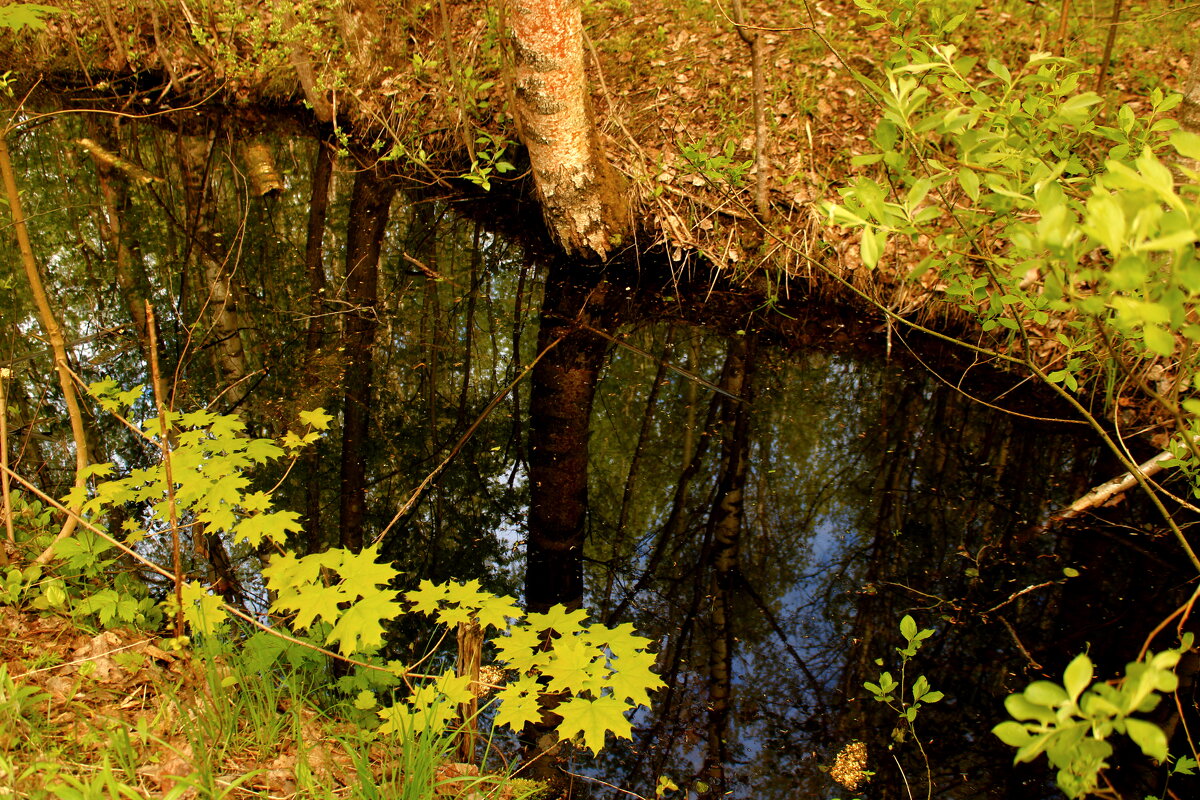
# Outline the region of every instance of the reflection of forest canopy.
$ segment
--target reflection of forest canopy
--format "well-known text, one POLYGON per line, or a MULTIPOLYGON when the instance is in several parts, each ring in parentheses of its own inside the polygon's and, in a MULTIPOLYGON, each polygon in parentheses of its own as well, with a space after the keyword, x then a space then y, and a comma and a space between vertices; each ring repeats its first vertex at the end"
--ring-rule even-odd
MULTIPOLYGON (((1062 637, 1075 638, 1077 650, 1106 637, 1125 642, 1125 613, 1096 614, 1098 584, 1063 586, 1062 566, 1099 565, 1093 533, 1031 538, 1027 530, 1083 487, 1047 487, 1046 474, 1071 475, 1097 457, 1068 436, 994 413, 918 372, 820 352, 801 352, 785 358, 768 350, 757 358, 742 525, 736 558, 734 712, 727 731, 732 785, 765 796, 823 785, 811 753, 833 753, 852 738, 871 742, 875 752, 886 752, 895 721, 881 705, 865 705, 861 683, 878 675, 875 659, 895 659, 895 621, 906 613, 918 614, 938 631, 918 665, 955 702, 923 711, 935 784, 957 797, 985 796, 1010 757, 1001 745, 984 740, 965 753, 958 735, 964 728, 986 729, 1001 697, 1020 683, 1018 676, 1062 669, 1062 637)), ((594 443, 593 585, 618 616, 666 636, 664 670, 671 688, 661 704, 671 712, 648 722, 640 744, 655 756, 625 765, 646 780, 690 752, 699 764, 705 757, 696 737, 714 711, 711 662, 724 567, 709 537, 727 442, 716 411, 726 399, 709 391, 698 401, 695 383, 674 379, 643 358, 618 350, 599 392, 604 410, 593 428, 604 435, 594 443), (633 537, 620 523, 644 520, 633 537), (694 462, 693 437, 708 443, 694 462), (623 481, 632 469, 640 476, 633 490, 623 481)), ((694 329, 658 327, 641 333, 639 348, 683 361, 701 376, 717 382, 730 340, 694 329)), ((881 797, 903 785, 891 763, 875 763, 881 797)), ((1137 595, 1166 615, 1176 602, 1143 585, 1137 595)), ((920 761, 911 740, 898 751, 910 765, 920 761)))
MULTIPOLYGON (((300 410, 322 405, 335 411, 343 404, 345 319, 379 320, 370 403, 374 410, 362 447, 370 466, 361 487, 369 492, 369 536, 379 532, 427 467, 432 466, 498 391, 516 375, 524 319, 513 316, 512 296, 533 288, 522 267, 495 270, 515 263, 512 247, 432 203, 396 204, 384 235, 379 285, 373 297, 356 298, 347 286, 343 244, 362 230, 346 218, 357 166, 339 160, 321 248, 326 255, 306 267, 309 193, 300 187, 319 151, 315 142, 300 140, 291 155, 290 190, 259 199, 247 194, 238 131, 214 128, 191 179, 136 185, 118 171, 98 171, 91 165, 61 173, 63 159, 80 159, 74 144, 81 118, 65 118, 18 140, 18 158, 32 203, 34 248, 46 257, 49 286, 76 341, 77 370, 86 381, 109 376, 125 386, 147 382, 146 364, 132 309, 141 297, 154 303, 164 335, 164 370, 172 379, 175 403, 183 408, 216 396, 218 408, 235 408, 261 432, 280 434, 300 410), (213 282, 220 276, 205 263, 223 272, 228 302, 218 303, 213 282), (239 366, 226 357, 232 339, 245 349, 239 366), (422 321, 406 331, 391 320, 406 318, 422 321), (221 327, 235 309, 237 328, 221 327)), ((429 498, 415 512, 391 555, 423 574, 468 576, 477 568, 481 532, 508 526, 519 507, 520 486, 509 482, 510 456, 522 446, 504 412, 485 422, 429 498)), ((46 382, 48 358, 26 320, 33 313, 23 292, 4 293, 5 352, 17 357, 10 392, 19 414, 14 437, 24 437, 22 466, 54 497, 71 481, 67 466, 48 443, 62 435, 44 409, 57 395, 46 382)), ((338 540, 337 432, 311 458, 320 526, 306 529, 310 549, 338 540)), ((159 176, 177 176, 182 168, 170 135, 153 128, 125 124, 111 143, 159 176)), ((132 450, 116 424, 96 415, 95 459, 137 465, 148 456, 132 450)), ((283 500, 305 487, 283 484, 283 500)))

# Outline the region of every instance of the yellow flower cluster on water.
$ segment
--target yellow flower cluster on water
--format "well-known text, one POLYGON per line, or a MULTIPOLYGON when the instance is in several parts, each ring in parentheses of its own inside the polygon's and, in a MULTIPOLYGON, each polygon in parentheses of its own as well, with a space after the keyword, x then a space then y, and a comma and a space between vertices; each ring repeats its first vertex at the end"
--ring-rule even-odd
POLYGON ((844 746, 837 756, 834 764, 830 772, 832 778, 849 791, 856 791, 858 787, 869 779, 869 774, 866 770, 868 755, 866 745, 859 741, 853 741, 844 746))

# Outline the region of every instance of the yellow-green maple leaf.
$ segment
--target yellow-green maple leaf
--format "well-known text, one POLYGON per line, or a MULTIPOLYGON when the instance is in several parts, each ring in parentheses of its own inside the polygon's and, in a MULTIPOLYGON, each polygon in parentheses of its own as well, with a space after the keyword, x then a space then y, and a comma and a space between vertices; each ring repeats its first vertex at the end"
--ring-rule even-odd
POLYGON ((425 579, 420 582, 418 589, 410 591, 405 594, 405 599, 412 604, 414 610, 433 616, 440 610, 442 601, 448 596, 448 584, 436 584, 431 580, 425 579))
POLYGON ((343 612, 327 637, 327 644, 339 643, 339 650, 344 656, 356 652, 366 652, 376 649, 382 644, 384 628, 380 622, 384 619, 390 619, 399 615, 402 609, 399 603, 387 597, 385 593, 376 593, 355 603, 343 612))
POLYGON ((560 739, 569 739, 578 734, 582 734, 584 745, 597 754, 604 745, 606 732, 610 731, 619 738, 631 739, 632 726, 624 713, 631 708, 628 704, 611 696, 605 696, 592 700, 576 697, 570 698, 559 705, 554 711, 564 719, 557 729, 560 739))
POLYGON ((469 676, 456 676, 452 670, 446 670, 438 679, 421 684, 408 699, 378 712, 384 721, 379 730, 384 733, 394 733, 402 741, 425 731, 441 734, 452 719, 458 714, 458 705, 472 698, 469 676))
POLYGON ((492 596, 478 607, 477 619, 482 626, 491 626, 498 630, 504 630, 509 624, 509 620, 519 618, 522 611, 512 602, 503 598, 492 596))
POLYGON ((298 513, 293 511, 275 511, 266 513, 261 513, 242 519, 234 531, 234 541, 244 540, 255 546, 260 545, 264 538, 277 543, 283 543, 288 533, 298 533, 301 529, 298 513))
POLYGON ((246 441, 244 448, 245 456, 255 463, 260 463, 280 457, 284 454, 284 450, 269 439, 251 439, 246 441))
POLYGON ((314 583, 319 579, 321 566, 319 561, 310 557, 299 557, 292 553, 284 553, 273 557, 268 565, 261 572, 268 582, 268 588, 276 593, 276 601, 273 605, 277 609, 283 611, 295 610, 292 600, 299 596, 298 586, 314 583))
POLYGON ((509 629, 509 635, 497 638, 493 642, 503 661, 511 668, 523 673, 548 661, 550 657, 548 653, 541 651, 542 637, 532 628, 524 626, 514 626, 509 629))
POLYGON ((650 698, 648 692, 663 688, 665 684, 660 677, 649 669, 655 662, 655 655, 647 653, 627 654, 616 661, 613 673, 608 677, 607 684, 612 690, 613 696, 630 702, 636 705, 650 705, 650 698))
POLYGON ((456 626, 461 623, 470 623, 474 618, 473 609, 460 606, 440 608, 437 614, 437 618, 440 623, 451 627, 456 626))
POLYGON ((521 610, 509 599, 498 597, 483 590, 478 580, 473 580, 462 583, 449 582, 444 584, 434 584, 428 580, 423 580, 418 589, 405 594, 406 599, 413 604, 414 609, 436 617, 441 624, 452 625, 477 620, 481 626, 491 626, 497 629, 504 629, 508 624, 508 618, 520 618, 521 610))
POLYGON ((333 419, 332 415, 325 412, 324 408, 317 408, 311 411, 301 411, 299 414, 300 421, 309 425, 318 430, 327 430, 330 424, 333 419))
POLYGON ((380 709, 377 713, 382 722, 377 731, 382 734, 393 734, 402 742, 424 729, 425 718, 416 714, 410 706, 404 703, 397 703, 391 706, 380 709))
POLYGON ((650 639, 637 635, 633 623, 627 622, 618 625, 609 627, 600 625, 590 626, 589 631, 594 641, 603 646, 614 646, 619 649, 637 649, 646 648, 650 643, 650 639))
POLYGON ((221 630, 227 621, 227 617, 222 599, 218 596, 210 593, 207 588, 200 583, 189 581, 181 586, 184 618, 194 632, 210 635, 221 630))
POLYGON ((581 628, 583 622, 587 616, 587 612, 582 609, 568 610, 563 604, 552 606, 546 613, 530 613, 526 615, 527 622, 534 630, 539 632, 551 629, 560 635, 565 636, 581 628))
POLYGON ((271 506, 271 496, 267 492, 261 491, 245 493, 239 500, 239 504, 242 510, 247 513, 257 513, 269 511, 271 506))
POLYGON ((339 573, 345 583, 348 592, 362 596, 373 593, 374 587, 388 584, 396 575, 395 568, 389 563, 377 563, 379 543, 361 549, 357 555, 348 550, 327 551, 327 554, 333 554, 328 565, 339 573))
POLYGON ((445 670, 435 681, 426 681, 418 687, 408 701, 416 709, 445 705, 450 706, 452 714, 458 704, 470 701, 474 696, 470 688, 471 680, 467 675, 459 676, 452 670, 445 670))
POLYGON ((498 708, 495 719, 497 725, 508 725, 512 731, 520 732, 527 723, 540 720, 542 713, 539 698, 542 687, 535 677, 523 677, 503 687, 497 694, 498 708))
POLYGON ((548 689, 552 691, 581 691, 592 687, 587 685, 603 674, 607 673, 607 668, 598 659, 603 653, 585 643, 572 638, 556 640, 553 646, 553 656, 542 668, 542 673, 549 678, 548 689))
POLYGON ((344 592, 337 586, 325 586, 320 581, 300 588, 286 606, 280 601, 275 606, 281 610, 288 609, 295 610, 296 615, 292 622, 296 628, 307 629, 321 617, 328 622, 334 622, 342 612, 338 604, 348 600, 344 592))

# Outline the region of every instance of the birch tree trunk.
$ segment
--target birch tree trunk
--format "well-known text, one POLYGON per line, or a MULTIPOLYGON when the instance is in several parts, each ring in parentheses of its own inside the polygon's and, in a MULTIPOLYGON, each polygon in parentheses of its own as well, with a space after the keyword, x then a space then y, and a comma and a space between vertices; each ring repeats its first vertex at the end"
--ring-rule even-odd
POLYGON ((513 103, 519 135, 528 150, 535 184, 549 233, 568 255, 591 260, 604 260, 632 235, 630 208, 617 174, 608 163, 595 125, 585 79, 581 7, 578 0, 509 0, 507 5, 513 63, 513 103))
POLYGON ((708 673, 707 744, 702 772, 711 789, 699 793, 700 798, 725 796, 727 785, 726 765, 731 762, 730 729, 737 639, 735 601, 740 573, 740 548, 749 457, 751 384, 754 365, 754 339, 752 335, 731 338, 722 375, 722 388, 742 401, 723 398, 720 418, 721 464, 715 500, 707 523, 706 538, 712 543, 708 554, 711 566, 708 595, 711 612, 708 673))

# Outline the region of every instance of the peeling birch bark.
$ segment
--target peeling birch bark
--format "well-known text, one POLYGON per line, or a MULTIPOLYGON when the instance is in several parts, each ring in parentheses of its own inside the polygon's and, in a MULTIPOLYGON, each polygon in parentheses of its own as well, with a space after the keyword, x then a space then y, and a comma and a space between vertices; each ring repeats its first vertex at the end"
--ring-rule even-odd
MULTIPOLYGON (((1128 472, 1097 486, 1066 508, 1053 516, 1052 521, 1057 522, 1077 517, 1085 511, 1102 506, 1114 497, 1127 491, 1138 485, 1138 480, 1134 473, 1128 472)), ((1138 466, 1138 470, 1144 478, 1150 478, 1162 470, 1166 462, 1175 457, 1170 451, 1164 451, 1138 466)))
MULTIPOLYGON (((1136 487, 1139 483, 1138 476, 1131 471, 1123 474, 1098 485, 1067 507, 1057 512, 1044 522, 1033 527, 1033 532, 1044 532, 1057 523, 1078 517, 1086 511, 1103 506, 1114 498, 1136 487)), ((1175 457, 1171 451, 1163 451, 1136 467, 1143 479, 1149 479, 1164 469, 1167 463, 1175 457)))
POLYGON ((528 150, 535 186, 550 235, 568 255, 591 260, 604 260, 632 235, 629 203, 616 172, 609 165, 595 125, 585 79, 580 2, 576 0, 509 0, 507 7, 513 69, 513 103, 519 135, 528 150))

